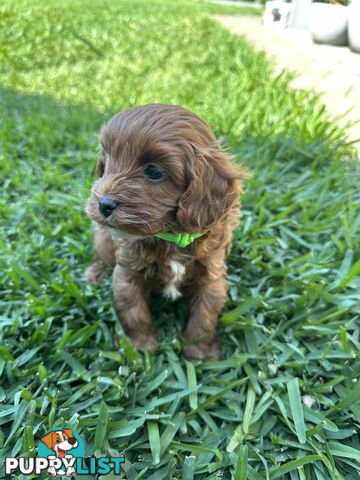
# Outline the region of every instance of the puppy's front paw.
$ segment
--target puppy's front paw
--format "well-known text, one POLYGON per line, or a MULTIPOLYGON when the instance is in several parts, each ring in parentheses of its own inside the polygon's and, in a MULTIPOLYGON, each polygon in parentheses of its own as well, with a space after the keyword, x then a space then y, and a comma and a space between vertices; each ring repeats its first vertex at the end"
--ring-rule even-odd
POLYGON ((150 351, 155 352, 159 347, 157 339, 155 335, 153 334, 137 334, 136 336, 132 336, 130 337, 132 340, 135 347, 142 350, 150 351))
POLYGON ((107 277, 108 272, 107 271, 107 266, 101 261, 96 261, 86 269, 84 273, 85 279, 89 284, 95 284, 107 277))
POLYGON ((210 341, 205 341, 185 346, 183 350, 184 356, 188 359, 203 359, 207 358, 217 360, 220 358, 222 353, 220 341, 216 337, 213 341, 209 342, 210 341))
POLYGON ((75 473, 75 469, 72 467, 68 467, 66 471, 66 476, 70 477, 71 476, 75 473))
POLYGON ((49 475, 54 476, 58 475, 57 474, 55 467, 51 467, 47 470, 49 474, 49 475))

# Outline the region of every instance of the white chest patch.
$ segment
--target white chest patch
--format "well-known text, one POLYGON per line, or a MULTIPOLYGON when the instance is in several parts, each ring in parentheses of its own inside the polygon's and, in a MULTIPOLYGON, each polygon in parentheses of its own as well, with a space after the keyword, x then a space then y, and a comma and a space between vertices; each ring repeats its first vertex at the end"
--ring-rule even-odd
POLYGON ((184 265, 179 262, 172 260, 170 262, 171 278, 163 291, 164 296, 172 300, 175 300, 181 296, 181 294, 178 289, 182 282, 186 270, 184 265))

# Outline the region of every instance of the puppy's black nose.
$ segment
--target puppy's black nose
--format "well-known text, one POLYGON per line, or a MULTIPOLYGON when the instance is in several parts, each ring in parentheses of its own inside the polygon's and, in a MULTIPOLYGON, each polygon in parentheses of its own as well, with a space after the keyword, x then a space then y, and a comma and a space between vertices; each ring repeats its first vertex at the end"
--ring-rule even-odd
POLYGON ((68 442, 72 445, 73 445, 78 441, 74 438, 70 437, 68 438, 68 442))
POLYGON ((103 216, 107 218, 111 215, 116 208, 118 204, 116 201, 106 196, 104 196, 100 198, 99 203, 99 209, 103 216))

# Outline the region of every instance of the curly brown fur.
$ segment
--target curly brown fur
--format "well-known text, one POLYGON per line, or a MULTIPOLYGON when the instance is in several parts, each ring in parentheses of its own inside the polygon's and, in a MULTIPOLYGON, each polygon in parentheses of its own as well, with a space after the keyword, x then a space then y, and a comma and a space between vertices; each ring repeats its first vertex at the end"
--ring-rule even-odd
POLYGON ((113 266, 114 307, 127 334, 137 347, 154 351, 159 348, 150 315, 149 302, 151 292, 156 290, 173 299, 183 293, 189 298, 189 319, 184 335, 186 340, 185 355, 190 358, 220 357, 221 349, 216 333, 218 315, 226 301, 227 291, 225 258, 231 247, 232 233, 239 220, 241 187, 239 181, 248 175, 242 168, 233 166, 230 155, 223 152, 213 133, 204 121, 194 114, 178 106, 152 104, 128 109, 112 118, 101 132, 101 154, 96 167, 98 178, 93 187, 87 206, 87 213, 96 224, 94 241, 98 259, 86 271, 87 280, 92 284, 105 277, 108 266, 113 266), (152 236, 160 231, 185 232, 207 232, 185 249, 152 236), (99 200, 106 195, 116 206, 108 217, 99 211, 99 200), (164 176, 159 180, 150 179, 144 170, 150 165, 155 166, 164 176))

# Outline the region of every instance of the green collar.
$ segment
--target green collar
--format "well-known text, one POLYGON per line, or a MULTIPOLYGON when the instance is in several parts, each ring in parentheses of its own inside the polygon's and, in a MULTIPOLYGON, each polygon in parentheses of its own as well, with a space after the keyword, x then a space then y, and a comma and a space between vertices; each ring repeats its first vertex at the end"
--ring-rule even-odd
POLYGON ((177 234, 168 232, 161 232, 154 234, 154 236, 172 243, 174 243, 180 247, 181 248, 185 248, 189 245, 196 239, 205 234, 203 233, 192 233, 194 234, 186 233, 181 233, 177 234))

